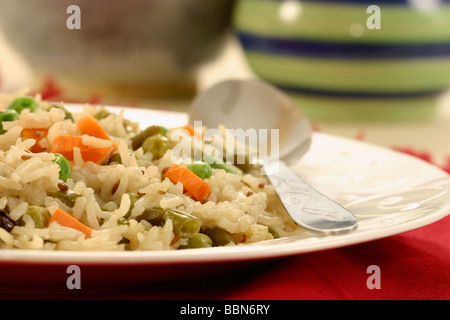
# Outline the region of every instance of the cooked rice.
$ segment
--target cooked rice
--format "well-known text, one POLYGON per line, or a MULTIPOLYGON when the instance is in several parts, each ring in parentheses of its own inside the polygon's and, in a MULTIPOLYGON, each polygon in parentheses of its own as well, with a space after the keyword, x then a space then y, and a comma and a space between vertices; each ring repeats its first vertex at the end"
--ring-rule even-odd
MULTIPOLYGON (((275 230, 281 237, 291 235, 299 230, 283 209, 272 187, 264 177, 248 174, 241 176, 214 169, 211 177, 207 180, 211 188, 211 194, 203 205, 184 193, 182 183, 174 184, 168 179, 162 179, 164 169, 172 164, 171 154, 168 150, 162 158, 153 161, 151 153, 143 153, 142 148, 132 151, 130 138, 140 131, 139 125, 123 118, 123 113, 113 113, 98 121, 117 144, 122 164, 100 165, 84 160, 79 149, 74 148, 74 159, 71 163, 72 175, 66 182, 68 188, 78 196, 71 207, 52 196, 59 188, 59 166, 53 162, 55 156, 48 152, 32 153, 28 150, 36 142, 31 139, 23 141, 20 136, 23 128, 48 128, 47 137, 39 142, 41 147, 49 147, 57 135, 80 135, 77 125, 64 118, 65 114, 61 109, 50 108, 50 104, 35 96, 41 107, 34 112, 24 110, 17 121, 3 122, 6 133, 0 135, 0 183, 0 210, 8 210, 8 217, 19 223, 9 232, 0 227, 0 248, 8 248, 50 250, 174 250, 186 243, 186 239, 177 238, 174 233, 173 224, 169 218, 163 226, 152 225, 146 220, 134 220, 148 208, 156 207, 180 210, 201 219, 202 229, 218 227, 232 234, 235 241, 227 245, 237 245, 274 239, 271 229, 275 230), (52 214, 59 207, 94 230, 89 238, 79 231, 53 223, 43 228, 36 228, 35 222, 26 212, 29 205, 43 206, 52 214), (129 225, 119 223, 131 208, 130 192, 141 195, 135 203, 128 221, 129 225)), ((83 136, 83 143, 95 147, 103 147, 113 143, 92 137, 83 136)), ((75 119, 86 113, 95 115, 100 108, 86 104, 78 113, 72 113, 75 119)), ((0 95, 0 106, 7 107, 15 97, 24 94, 20 92, 16 95, 0 95)))

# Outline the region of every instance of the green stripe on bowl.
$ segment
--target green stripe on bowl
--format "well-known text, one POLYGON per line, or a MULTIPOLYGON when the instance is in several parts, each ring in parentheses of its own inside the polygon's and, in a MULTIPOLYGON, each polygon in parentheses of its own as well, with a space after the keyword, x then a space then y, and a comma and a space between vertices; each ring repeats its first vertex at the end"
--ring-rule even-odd
POLYGON ((304 94, 296 94, 287 92, 294 102, 308 117, 312 121, 318 120, 349 121, 408 121, 414 119, 421 119, 430 118, 435 115, 440 95, 419 97, 417 98, 391 98, 367 99, 345 98, 335 98, 304 94))
POLYGON ((247 51, 245 55, 249 64, 256 74, 265 80, 281 85, 337 91, 349 91, 405 93, 419 91, 436 91, 450 86, 450 58, 432 59, 386 60, 350 60, 302 58, 289 56, 278 56, 247 51))
POLYGON ((335 42, 365 42, 372 43, 376 42, 391 43, 429 43, 450 41, 450 6, 446 6, 436 11, 428 12, 423 12, 400 6, 381 6, 381 29, 369 30, 366 26, 366 22, 370 15, 366 13, 367 5, 358 5, 331 3, 300 2, 298 18, 286 21, 280 18, 280 11, 285 2, 279 1, 241 0, 236 5, 233 24, 237 30, 254 34, 273 37, 310 39, 335 42), (350 31, 352 27, 355 34, 363 33, 359 36, 352 36, 350 31))

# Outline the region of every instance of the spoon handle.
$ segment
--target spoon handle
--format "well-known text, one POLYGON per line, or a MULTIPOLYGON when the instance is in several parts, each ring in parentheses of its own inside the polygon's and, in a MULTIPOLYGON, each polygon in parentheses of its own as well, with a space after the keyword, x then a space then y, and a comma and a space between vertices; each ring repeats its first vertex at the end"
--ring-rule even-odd
POLYGON ((357 227, 357 219, 353 214, 335 202, 313 188, 297 175, 284 163, 280 160, 276 170, 263 166, 268 178, 275 189, 282 203, 289 214, 296 223, 301 226, 310 230, 328 233, 335 233, 352 230, 357 227))

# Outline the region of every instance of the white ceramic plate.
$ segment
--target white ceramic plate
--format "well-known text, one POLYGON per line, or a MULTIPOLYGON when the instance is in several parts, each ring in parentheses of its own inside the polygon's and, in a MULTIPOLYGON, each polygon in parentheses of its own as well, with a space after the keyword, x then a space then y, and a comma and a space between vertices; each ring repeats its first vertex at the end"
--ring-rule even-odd
MULTIPOLYGON (((311 150, 292 168, 315 188, 352 211, 358 219, 358 228, 350 233, 324 236, 306 232, 301 236, 285 238, 248 245, 189 250, 157 252, 61 252, 18 250, 0 250, 0 274, 9 276, 0 278, 0 292, 66 291, 67 267, 74 264, 82 268, 85 287, 100 290, 167 281, 181 281, 198 276, 210 275, 233 270, 255 262, 362 243, 397 234, 427 225, 444 217, 450 212, 450 178, 445 172, 430 164, 410 156, 361 142, 323 134, 314 133, 311 150)), ((137 109, 125 109, 125 117, 139 122, 144 126, 151 124, 159 124, 171 127, 186 124, 186 114, 137 109)))

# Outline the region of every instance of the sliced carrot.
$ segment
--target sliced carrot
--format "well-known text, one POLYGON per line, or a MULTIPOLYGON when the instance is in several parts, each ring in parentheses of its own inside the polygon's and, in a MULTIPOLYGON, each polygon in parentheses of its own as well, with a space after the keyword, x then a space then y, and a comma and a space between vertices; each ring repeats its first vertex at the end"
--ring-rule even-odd
POLYGON ((51 151, 53 153, 59 153, 63 155, 67 160, 72 161, 73 161, 73 149, 76 147, 80 148, 82 143, 82 136, 77 136, 61 135, 55 137, 52 142, 51 151))
POLYGON ((169 167, 165 173, 165 175, 171 182, 175 184, 179 182, 183 183, 184 192, 189 193, 194 200, 204 203, 203 202, 207 199, 211 192, 209 184, 204 180, 199 177, 194 173, 185 167, 174 163, 169 167))
POLYGON ((81 155, 84 161, 90 161, 99 164, 105 159, 111 155, 117 149, 117 145, 113 143, 113 146, 106 148, 99 148, 86 145, 82 144, 82 136, 76 136, 62 135, 54 138, 52 143, 51 150, 52 153, 59 153, 63 155, 68 161, 73 161, 74 159, 73 151, 75 147, 80 149, 81 155))
POLYGON ((40 146, 39 143, 42 139, 46 138, 48 133, 48 128, 24 128, 21 133, 21 137, 25 139, 32 139, 36 140, 36 142, 30 149, 31 152, 36 153, 47 151, 47 149, 43 147, 40 146))
POLYGON ((86 114, 79 118, 76 124, 79 129, 81 133, 81 135, 87 135, 106 140, 111 140, 110 136, 107 133, 98 121, 94 117, 89 114, 86 114))
MULTIPOLYGON (((116 142, 114 142, 101 125, 98 120, 89 114, 85 114, 78 119, 77 123, 77 127, 79 128, 81 135, 86 135, 105 140, 113 141, 113 146, 110 151, 109 156, 117 150, 117 146, 116 142)), ((83 160, 87 161, 91 161, 99 163, 104 157, 98 162, 96 161, 97 155, 100 156, 98 152, 90 150, 92 147, 87 148, 85 156, 89 158, 94 157, 94 160, 86 160, 83 156, 83 160)), ((100 152, 101 155, 104 152, 100 152)), ((109 154, 107 152, 105 156, 109 154)), ((98 149, 97 147, 93 149, 98 149)))
POLYGON ((171 130, 183 129, 181 130, 186 130, 189 134, 190 136, 194 137, 194 136, 200 139, 202 139, 202 132, 201 132, 198 134, 196 134, 194 127, 193 127, 190 125, 184 125, 186 126, 178 127, 171 130))
POLYGON ((59 208, 57 208, 49 220, 47 224, 47 227, 53 222, 55 221, 62 226, 63 226, 75 229, 85 234, 87 238, 91 237, 91 233, 93 229, 85 225, 75 218, 66 212, 59 208))
POLYGON ((182 127, 179 129, 183 129, 188 131, 191 136, 194 136, 195 135, 195 131, 193 127, 190 125, 186 125, 182 127))

